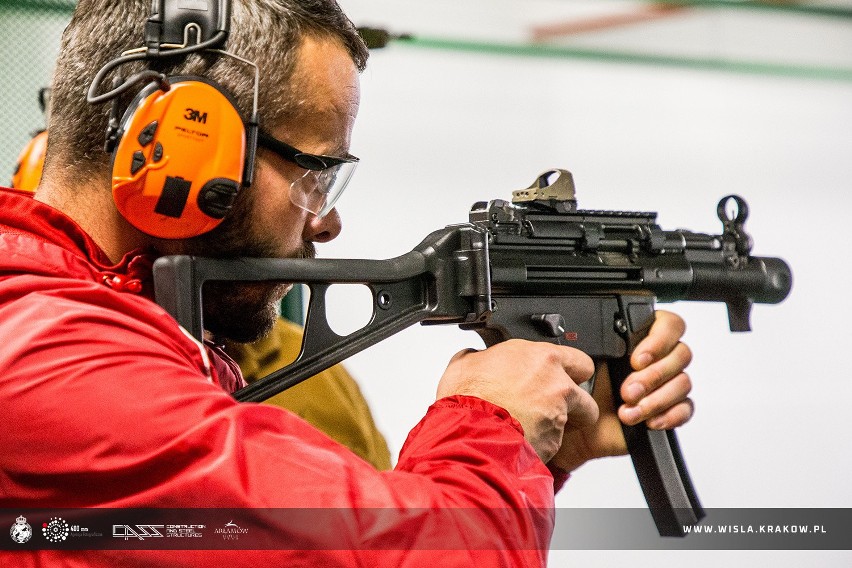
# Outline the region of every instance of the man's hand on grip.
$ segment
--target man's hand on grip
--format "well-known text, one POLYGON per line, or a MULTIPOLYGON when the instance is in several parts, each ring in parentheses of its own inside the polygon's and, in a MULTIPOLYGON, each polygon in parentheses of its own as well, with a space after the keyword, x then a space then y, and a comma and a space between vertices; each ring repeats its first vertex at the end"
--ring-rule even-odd
POLYGON ((692 385, 689 377, 684 371, 693 358, 689 347, 680 341, 685 331, 685 324, 682 318, 670 312, 657 311, 655 321, 647 337, 638 344, 631 358, 631 364, 634 370, 625 380, 620 390, 624 404, 616 410, 613 404, 610 379, 606 365, 599 365, 593 395, 600 409, 599 419, 595 424, 584 428, 566 428, 561 447, 550 463, 566 471, 572 471, 590 459, 628 453, 620 423, 632 425, 645 421, 649 429, 671 429, 686 423, 693 415, 693 403, 688 397, 692 385))
POLYGON ((544 462, 548 462, 556 453, 566 430, 584 429, 595 423, 598 417, 598 406, 589 394, 577 386, 593 374, 594 364, 588 356, 573 348, 546 343, 512 339, 480 351, 470 350, 461 351, 452 358, 438 386, 437 398, 460 394, 479 397, 505 409, 522 425, 526 438, 544 462))

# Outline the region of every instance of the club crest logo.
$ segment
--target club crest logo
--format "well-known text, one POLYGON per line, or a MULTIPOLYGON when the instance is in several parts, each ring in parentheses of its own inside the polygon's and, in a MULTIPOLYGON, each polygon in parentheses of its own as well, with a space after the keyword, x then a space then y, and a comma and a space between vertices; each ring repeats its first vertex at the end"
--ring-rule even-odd
POLYGON ((27 522, 25 517, 19 516, 16 520, 15 524, 11 526, 10 534, 13 541, 20 544, 28 542, 32 536, 32 528, 27 522))
POLYGON ((53 517, 50 521, 43 524, 42 531, 45 538, 49 541, 54 543, 66 540, 69 534, 69 526, 67 522, 61 518, 57 517, 53 517))

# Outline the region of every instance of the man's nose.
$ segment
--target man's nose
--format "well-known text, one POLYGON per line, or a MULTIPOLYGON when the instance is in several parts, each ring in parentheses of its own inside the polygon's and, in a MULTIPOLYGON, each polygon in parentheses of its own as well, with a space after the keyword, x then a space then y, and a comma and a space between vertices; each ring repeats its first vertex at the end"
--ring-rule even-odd
POLYGON ((329 242, 338 236, 342 229, 342 224, 340 216, 336 208, 334 208, 321 218, 314 215, 309 215, 309 219, 305 225, 304 240, 321 243, 329 242))

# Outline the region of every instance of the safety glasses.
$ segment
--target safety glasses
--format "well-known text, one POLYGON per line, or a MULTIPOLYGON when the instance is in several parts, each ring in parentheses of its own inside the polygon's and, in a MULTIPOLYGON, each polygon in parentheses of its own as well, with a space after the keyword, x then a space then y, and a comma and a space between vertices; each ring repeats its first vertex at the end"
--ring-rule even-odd
POLYGON ((257 145, 268 150, 306 170, 305 174, 290 184, 290 201, 298 207, 310 212, 321 218, 331 211, 347 185, 359 161, 357 157, 338 157, 305 153, 290 145, 271 136, 263 131, 258 131, 257 145))

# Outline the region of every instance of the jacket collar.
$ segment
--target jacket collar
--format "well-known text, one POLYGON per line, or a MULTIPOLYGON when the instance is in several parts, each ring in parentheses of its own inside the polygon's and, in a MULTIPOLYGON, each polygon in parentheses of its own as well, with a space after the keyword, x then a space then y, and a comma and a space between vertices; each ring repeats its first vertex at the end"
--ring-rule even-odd
POLYGON ((32 194, 0 187, 0 233, 24 235, 34 238, 47 248, 57 247, 71 254, 74 259, 66 258, 61 267, 57 267, 56 258, 51 258, 50 269, 66 269, 78 278, 83 270, 105 285, 118 291, 134 293, 153 298, 152 265, 157 256, 152 249, 137 249, 129 252, 117 263, 113 263, 92 238, 72 219, 60 211, 32 198, 32 194))

